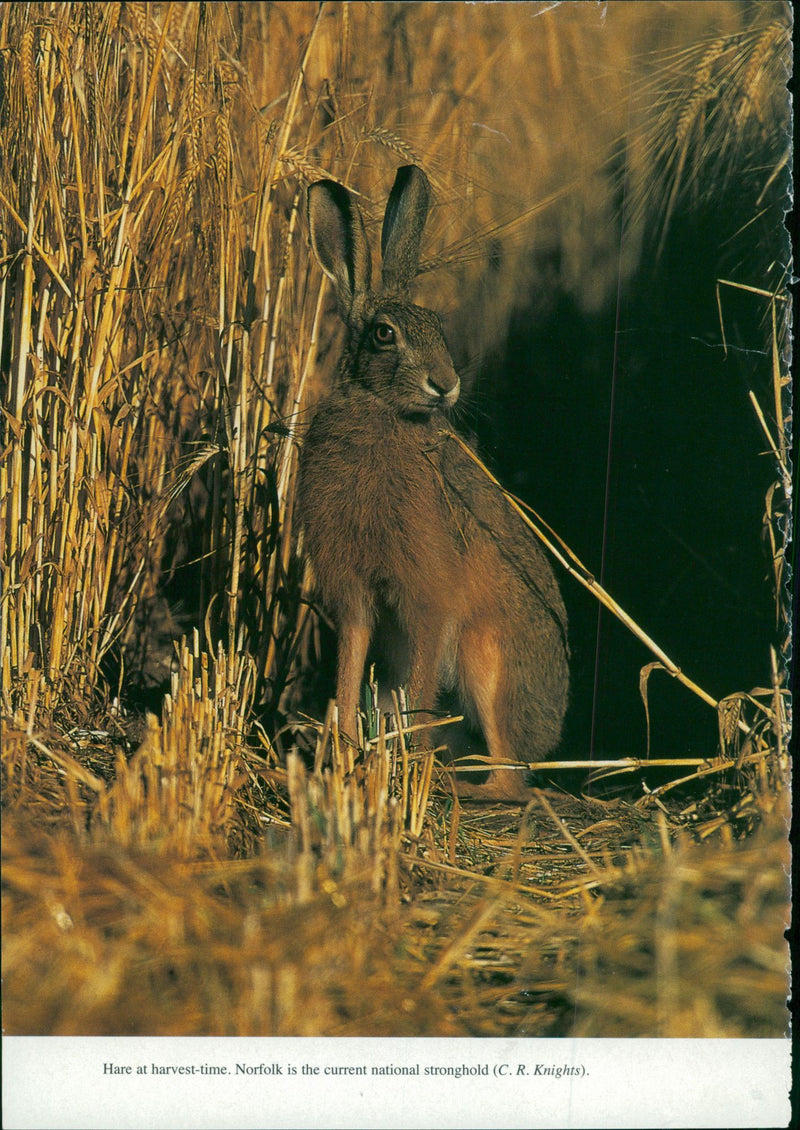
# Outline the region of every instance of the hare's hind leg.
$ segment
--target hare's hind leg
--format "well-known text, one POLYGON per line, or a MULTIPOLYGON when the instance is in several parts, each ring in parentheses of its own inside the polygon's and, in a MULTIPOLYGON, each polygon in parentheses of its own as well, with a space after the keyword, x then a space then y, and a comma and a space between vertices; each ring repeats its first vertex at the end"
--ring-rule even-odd
MULTIPOLYGON (((443 682, 449 681, 448 672, 454 668, 454 650, 455 628, 435 609, 419 609, 409 627, 410 672, 408 686, 408 700, 413 713, 411 720, 413 724, 418 725, 435 720, 438 694, 443 682)), ((429 750, 435 743, 435 735, 427 729, 420 732, 420 744, 429 750)))
MULTIPOLYGON (((463 691, 472 703, 482 730, 491 762, 517 760, 508 735, 508 682, 505 671, 506 662, 499 632, 494 624, 484 622, 471 625, 462 635, 459 654, 459 673, 463 691)), ((482 783, 472 783, 468 780, 458 780, 458 795, 489 801, 494 800, 525 804, 531 797, 522 768, 490 768, 488 779, 482 783)))

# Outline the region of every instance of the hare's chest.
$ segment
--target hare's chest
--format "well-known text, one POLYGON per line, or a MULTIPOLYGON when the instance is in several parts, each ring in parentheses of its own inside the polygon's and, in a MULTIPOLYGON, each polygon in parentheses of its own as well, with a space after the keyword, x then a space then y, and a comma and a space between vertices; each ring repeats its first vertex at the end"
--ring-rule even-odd
POLYGON ((299 501, 308 550, 320 581, 339 584, 348 574, 371 585, 421 582, 435 564, 456 564, 459 557, 435 454, 425 436, 410 435, 397 427, 360 434, 357 428, 336 429, 325 417, 313 423, 302 457, 299 501))

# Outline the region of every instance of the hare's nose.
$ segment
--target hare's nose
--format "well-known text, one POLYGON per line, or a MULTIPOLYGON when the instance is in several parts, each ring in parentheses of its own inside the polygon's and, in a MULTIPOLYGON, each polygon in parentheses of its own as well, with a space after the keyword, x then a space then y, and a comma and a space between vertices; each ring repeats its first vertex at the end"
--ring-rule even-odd
POLYGON ((460 382, 457 374, 453 371, 450 373, 444 373, 428 374, 427 379, 427 383, 432 393, 451 402, 457 398, 460 388, 460 382))

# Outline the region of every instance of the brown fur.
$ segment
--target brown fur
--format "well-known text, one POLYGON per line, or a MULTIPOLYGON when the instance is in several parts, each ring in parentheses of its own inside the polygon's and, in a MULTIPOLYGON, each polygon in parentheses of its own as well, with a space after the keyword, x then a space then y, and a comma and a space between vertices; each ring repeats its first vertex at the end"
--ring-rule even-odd
MULTIPOLYGON (((359 694, 368 653, 383 661, 392 686, 407 682, 411 707, 434 711, 440 692, 453 692, 466 716, 482 731, 491 761, 540 759, 551 753, 559 741, 568 693, 566 615, 553 573, 540 545, 448 432, 443 410, 456 400, 459 385, 436 315, 399 298, 413 276, 427 204, 427 183, 419 170, 401 170, 388 207, 384 230, 384 282, 389 275, 393 289, 376 293, 369 288, 369 253, 358 208, 344 190, 325 181, 311 189, 309 203, 312 237, 320 262, 337 284, 340 310, 350 330, 341 386, 318 406, 303 447, 298 501, 309 555, 321 598, 339 632, 337 696, 343 728, 355 734, 359 694), (390 347, 377 341, 375 328, 390 326, 395 338, 390 347)), ((485 784, 458 783, 460 793, 507 800, 526 799, 521 773, 494 768, 485 784)))

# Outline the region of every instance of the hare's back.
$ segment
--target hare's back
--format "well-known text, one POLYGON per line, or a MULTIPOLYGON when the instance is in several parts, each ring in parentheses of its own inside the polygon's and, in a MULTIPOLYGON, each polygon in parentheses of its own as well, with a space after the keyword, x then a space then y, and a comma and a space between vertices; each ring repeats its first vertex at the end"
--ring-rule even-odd
POLYGON ((454 437, 450 436, 440 449, 439 462, 442 477, 452 498, 468 515, 480 542, 494 546, 501 563, 499 567, 505 575, 504 586, 514 604, 526 608, 530 606, 530 596, 535 597, 533 606, 546 605, 566 630, 566 613, 553 569, 546 551, 536 536, 513 508, 499 487, 491 481, 454 437))

